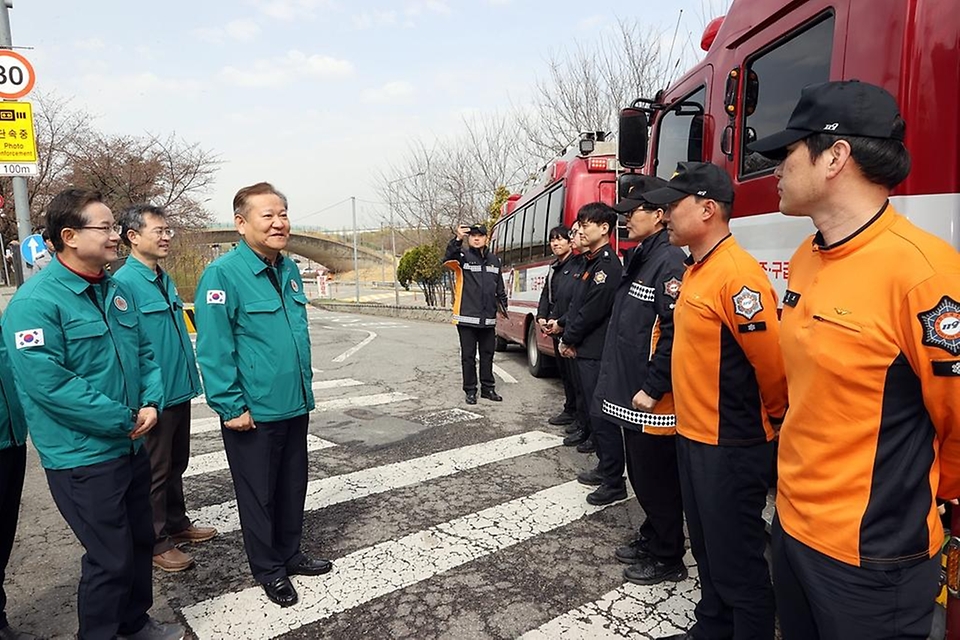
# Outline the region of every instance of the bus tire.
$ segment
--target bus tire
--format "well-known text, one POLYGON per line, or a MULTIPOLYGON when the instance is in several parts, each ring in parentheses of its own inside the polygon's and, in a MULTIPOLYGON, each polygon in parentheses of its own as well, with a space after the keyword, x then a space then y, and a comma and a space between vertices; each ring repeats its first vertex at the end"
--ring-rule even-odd
POLYGON ((507 350, 508 344, 507 340, 496 334, 495 341, 495 352, 503 352, 507 350))
POLYGON ((540 352, 537 343, 536 326, 535 322, 529 322, 526 334, 526 347, 528 363, 528 369, 531 375, 536 378, 548 377, 552 373, 554 366, 553 358, 546 356, 540 352))

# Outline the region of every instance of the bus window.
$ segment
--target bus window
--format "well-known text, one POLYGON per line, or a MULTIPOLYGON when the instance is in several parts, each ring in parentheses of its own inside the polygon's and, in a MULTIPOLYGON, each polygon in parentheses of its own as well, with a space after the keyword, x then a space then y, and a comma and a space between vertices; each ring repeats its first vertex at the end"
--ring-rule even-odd
POLYGON ((656 175, 664 179, 670 179, 680 161, 703 161, 703 107, 706 95, 705 87, 701 87, 681 101, 687 103, 694 103, 700 106, 699 114, 694 104, 683 107, 679 112, 671 110, 664 112, 659 121, 657 139, 656 162, 656 175))
POLYGON ((505 266, 513 263, 510 257, 510 251, 512 239, 512 230, 514 217, 510 217, 499 226, 499 231, 500 239, 498 243, 497 255, 498 254, 505 266))
POLYGON ((560 187, 551 191, 549 195, 548 218, 548 230, 553 227, 564 223, 564 204, 565 190, 562 184, 560 187))
POLYGON ((765 174, 774 168, 777 162, 746 150, 746 144, 782 129, 797 102, 802 88, 811 84, 829 81, 835 18, 829 13, 811 26, 805 26, 802 31, 792 34, 772 48, 764 51, 746 63, 745 99, 743 112, 745 116, 741 147, 740 178, 765 174))
POLYGON ((548 216, 548 197, 546 193, 536 200, 535 207, 528 207, 524 231, 524 259, 536 260, 548 254, 548 247, 546 239, 548 216))
POLYGON ((522 246, 523 224, 524 214, 524 210, 518 210, 513 213, 510 223, 509 241, 506 252, 508 263, 512 264, 520 262, 522 246))

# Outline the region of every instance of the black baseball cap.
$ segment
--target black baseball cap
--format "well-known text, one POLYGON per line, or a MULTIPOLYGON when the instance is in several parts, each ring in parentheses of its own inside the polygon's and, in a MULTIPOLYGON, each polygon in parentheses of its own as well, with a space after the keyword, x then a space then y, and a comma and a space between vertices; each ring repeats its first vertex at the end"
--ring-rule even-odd
POLYGON ((711 199, 725 203, 732 204, 734 197, 733 184, 728 174, 715 164, 707 162, 679 162, 675 172, 665 187, 644 193, 642 198, 648 203, 658 206, 664 206, 682 199, 690 195, 711 199))
POLYGON ((617 204, 613 206, 614 210, 621 214, 626 214, 631 213, 638 208, 648 204, 646 200, 643 196, 644 193, 665 187, 668 182, 656 176, 644 175, 638 175, 629 185, 626 193, 617 204))
POLYGON ((467 234, 470 235, 480 235, 487 236, 487 230, 485 224, 478 223, 469 227, 467 234))
POLYGON ((775 160, 781 160, 786 157, 786 147, 816 133, 885 139, 903 140, 903 127, 894 125, 901 119, 899 108, 893 96, 881 87, 856 80, 826 82, 805 87, 785 129, 749 144, 747 149, 775 160))

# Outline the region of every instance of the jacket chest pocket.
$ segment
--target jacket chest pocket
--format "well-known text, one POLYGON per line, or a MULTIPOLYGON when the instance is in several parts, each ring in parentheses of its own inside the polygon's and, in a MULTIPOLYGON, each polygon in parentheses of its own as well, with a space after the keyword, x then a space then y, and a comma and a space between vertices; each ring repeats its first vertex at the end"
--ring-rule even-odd
POLYGON ((243 304, 243 314, 240 315, 236 333, 246 335, 264 334, 264 332, 277 329, 277 319, 283 303, 278 298, 247 302, 243 304))
MULTIPOLYGON (((69 368, 76 370, 78 365, 85 371, 93 363, 102 362, 103 354, 109 340, 107 324, 102 320, 87 320, 68 324, 63 328, 66 356, 66 363, 69 368)), ((108 347, 112 350, 112 344, 108 347)))

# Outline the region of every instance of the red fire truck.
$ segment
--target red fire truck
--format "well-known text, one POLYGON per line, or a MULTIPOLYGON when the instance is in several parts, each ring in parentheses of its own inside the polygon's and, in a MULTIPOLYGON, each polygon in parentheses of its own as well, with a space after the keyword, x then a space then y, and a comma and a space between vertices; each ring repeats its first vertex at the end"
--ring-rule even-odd
MULTIPOLYGON (((735 0, 726 16, 710 22, 702 37, 705 58, 666 90, 625 110, 621 117, 619 161, 625 166, 669 179, 679 160, 707 160, 726 168, 737 187, 733 225, 738 241, 757 257, 782 296, 787 281, 790 257, 803 238, 814 231, 810 221, 779 215, 774 163, 746 149, 748 143, 784 127, 804 85, 830 80, 857 79, 882 86, 896 97, 907 125, 905 142, 913 158, 912 172, 891 198, 897 209, 916 223, 960 248, 960 16, 954 3, 936 0, 735 0)), ((947 638, 960 640, 960 602, 957 597, 960 542, 951 538, 944 574, 950 596, 947 638)), ((960 532, 959 524, 955 511, 953 532, 960 532)))
POLYGON ((502 259, 505 286, 509 300, 508 319, 497 321, 497 349, 503 351, 509 343, 520 344, 526 348, 529 372, 536 377, 548 375, 555 365, 552 339, 536 330, 535 315, 540 295, 552 257, 548 240, 549 229, 560 224, 571 226, 580 207, 591 202, 615 203, 617 182, 616 143, 604 140, 604 133, 584 133, 576 147, 544 166, 522 193, 512 195, 504 205, 492 235, 492 249, 502 259))

